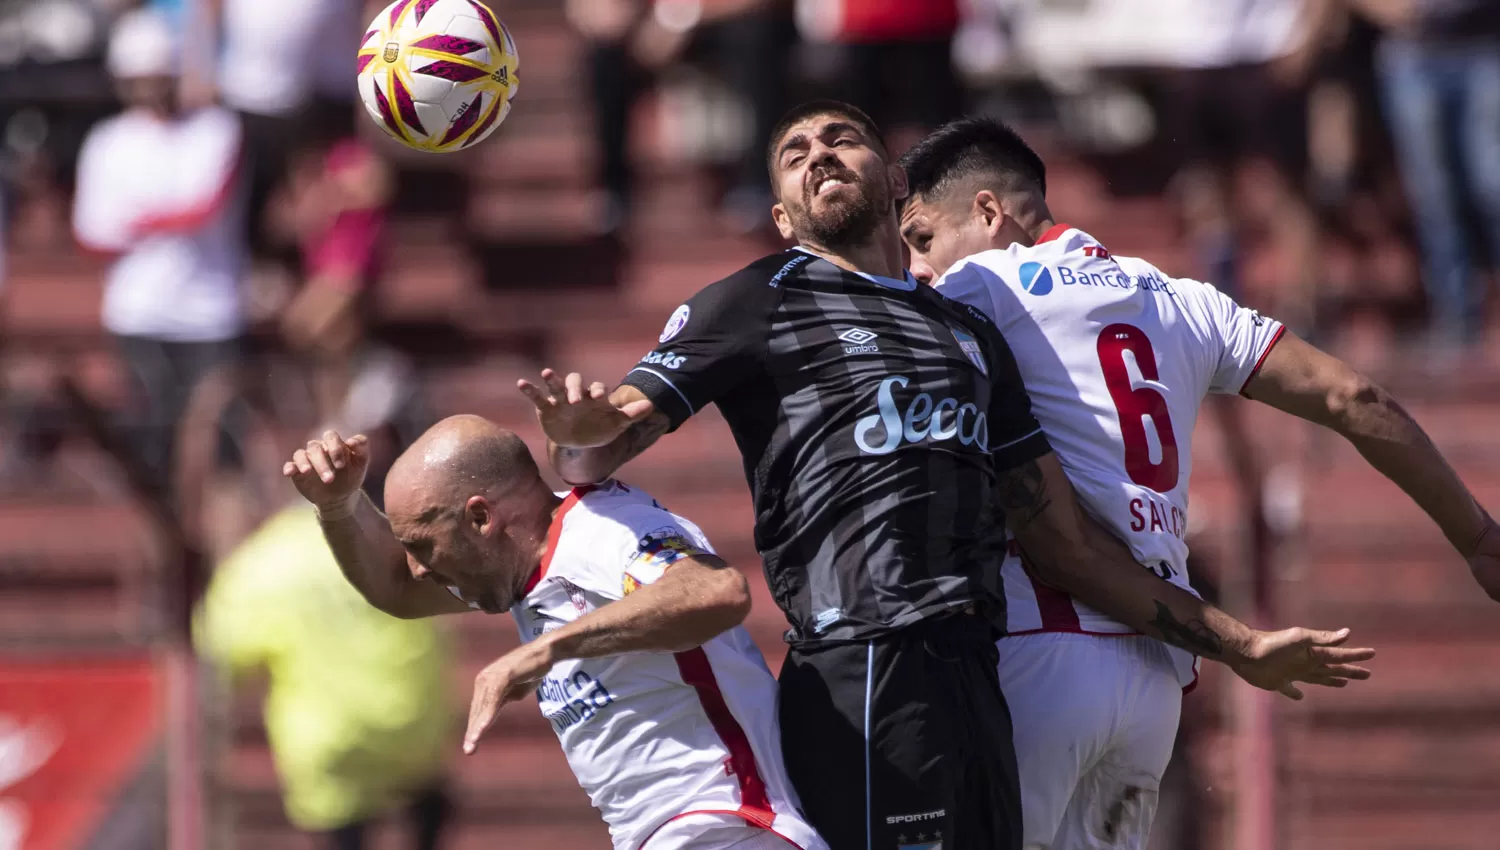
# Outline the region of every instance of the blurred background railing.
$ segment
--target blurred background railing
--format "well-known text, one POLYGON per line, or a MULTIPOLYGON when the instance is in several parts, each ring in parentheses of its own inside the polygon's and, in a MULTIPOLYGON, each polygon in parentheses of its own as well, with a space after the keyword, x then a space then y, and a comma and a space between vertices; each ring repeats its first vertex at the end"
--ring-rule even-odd
MULTIPOLYGON (((1012 120, 1047 159, 1051 209, 1121 253, 1146 257, 1173 274, 1208 279, 1377 376, 1411 409, 1485 503, 1500 506, 1500 375, 1488 292, 1500 254, 1500 26, 1493 3, 1404 0, 704 0, 694 26, 671 0, 495 0, 522 55, 520 97, 502 130, 472 151, 433 157, 391 144, 356 112, 353 47, 373 11, 351 0, 186 0, 158 3, 190 48, 183 102, 226 108, 229 143, 198 131, 149 136, 159 156, 97 129, 122 109, 118 83, 149 50, 110 56, 109 33, 134 0, 0 1, 0 171, 5 228, 0 346, 0 848, 157 848, 269 848, 322 847, 306 832, 399 810, 407 801, 357 786, 323 818, 284 794, 262 722, 263 680, 225 675, 223 654, 191 655, 189 613, 226 558, 255 559, 258 527, 295 497, 278 475, 282 458, 325 425, 372 432, 393 449, 445 413, 481 412, 540 445, 530 408, 513 383, 549 364, 609 382, 633 364, 683 297, 772 248, 760 139, 783 106, 817 94, 851 99, 874 113, 899 148, 939 121, 975 110, 1012 120), (233 306, 213 317, 162 288, 212 267, 233 306), (85 193, 127 226, 101 256, 96 224, 73 222, 85 193), (191 246, 140 272, 120 267, 163 233, 191 246), (110 152, 106 169, 79 169, 85 141, 110 152)), ((1191 529, 1196 584, 1246 618, 1349 627, 1381 652, 1373 682, 1295 703, 1260 699, 1213 668, 1189 698, 1153 848, 1494 848, 1500 826, 1500 621, 1431 523, 1337 439, 1237 398, 1217 403, 1198 427, 1191 529)), ((442 624, 452 694, 431 699, 455 729, 410 797, 437 788, 416 821, 447 820, 445 848, 604 848, 608 839, 540 717, 525 704, 505 710, 491 745, 460 759, 456 713, 476 671, 516 642, 507 618, 470 616, 442 624)), ((697 520, 731 562, 756 563, 747 491, 723 421, 707 412, 621 474, 697 520)), ((783 623, 762 585, 749 626, 775 669, 783 623)), ((372 826, 370 847, 397 847, 406 827, 394 816, 372 826)), ((266 555, 275 571, 313 570, 294 555, 266 555)), ((259 665, 287 663, 285 647, 255 657, 259 665)), ((371 743, 370 765, 402 749, 371 743)), ((278 629, 252 616, 241 630, 278 629)))

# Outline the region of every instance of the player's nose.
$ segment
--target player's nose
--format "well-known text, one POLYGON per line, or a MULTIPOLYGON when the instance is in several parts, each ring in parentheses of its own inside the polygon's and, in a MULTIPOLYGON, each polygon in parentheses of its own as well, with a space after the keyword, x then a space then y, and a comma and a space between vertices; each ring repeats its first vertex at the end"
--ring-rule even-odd
POLYGON ((913 277, 920 283, 924 285, 931 285, 937 276, 935 272, 925 259, 924 259, 913 253, 910 265, 909 270, 913 277))
POLYGON ((414 579, 421 580, 432 574, 432 572, 429 568, 422 564, 413 556, 408 554, 407 558, 408 568, 411 575, 414 579))

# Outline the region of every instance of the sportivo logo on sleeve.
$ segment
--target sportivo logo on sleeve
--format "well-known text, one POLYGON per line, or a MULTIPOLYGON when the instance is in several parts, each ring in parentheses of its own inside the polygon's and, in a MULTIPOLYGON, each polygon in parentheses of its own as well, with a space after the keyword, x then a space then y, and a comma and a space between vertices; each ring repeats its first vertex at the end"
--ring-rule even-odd
POLYGON ((656 580, 674 563, 685 558, 709 554, 684 537, 678 528, 666 527, 651 532, 639 540, 635 553, 626 569, 623 580, 623 593, 627 595, 656 580))
POLYGON ((688 305, 682 304, 672 313, 659 337, 659 343, 666 343, 679 334, 688 321, 691 311, 688 305))

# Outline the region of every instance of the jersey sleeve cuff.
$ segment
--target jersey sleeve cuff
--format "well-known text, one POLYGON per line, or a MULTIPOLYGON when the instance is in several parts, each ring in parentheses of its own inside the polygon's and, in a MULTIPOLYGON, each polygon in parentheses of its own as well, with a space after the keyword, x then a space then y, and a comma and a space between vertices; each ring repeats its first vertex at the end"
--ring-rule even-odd
POLYGON ((638 366, 627 373, 620 385, 631 386, 642 392, 653 404, 658 411, 666 415, 670 422, 669 432, 674 431, 696 412, 686 394, 666 376, 654 369, 644 366, 638 366))
POLYGON ((1048 454, 1053 450, 1043 430, 1038 426, 1035 430, 994 448, 991 452, 992 461, 996 473, 1003 473, 1048 454))
POLYGON ((1277 327, 1273 335, 1240 387, 1239 394, 1248 398, 1245 394, 1249 385, 1261 369, 1269 355, 1282 338, 1285 331, 1285 325, 1277 327))

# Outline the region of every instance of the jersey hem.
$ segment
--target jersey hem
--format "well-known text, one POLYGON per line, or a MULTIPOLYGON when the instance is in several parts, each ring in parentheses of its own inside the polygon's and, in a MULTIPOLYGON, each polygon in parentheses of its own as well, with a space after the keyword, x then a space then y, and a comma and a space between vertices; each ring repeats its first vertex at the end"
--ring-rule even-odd
MULTIPOLYGON (((1014 632, 1007 632, 1000 640, 1010 637, 1014 637, 1041 634, 1074 634, 1102 638, 1150 637, 1137 631, 1123 632, 1101 632, 1070 628, 1045 628, 1040 628, 1014 632)), ((1198 687, 1202 675, 1195 669, 1192 681, 1181 687, 1183 697, 1190 694, 1198 687)))
POLYGON ((694 815, 727 815, 737 817, 745 821, 748 826, 770 832, 776 835, 798 850, 807 850, 803 846, 770 824, 764 823, 758 818, 748 813, 734 809, 698 809, 679 813, 661 822, 636 845, 636 850, 643 850, 658 832, 674 821, 694 815))
POLYGON ((1281 339, 1285 331, 1284 324, 1276 330, 1267 346, 1258 359, 1251 371, 1242 384, 1238 394, 1244 396, 1249 383, 1256 377, 1268 356, 1281 339))

